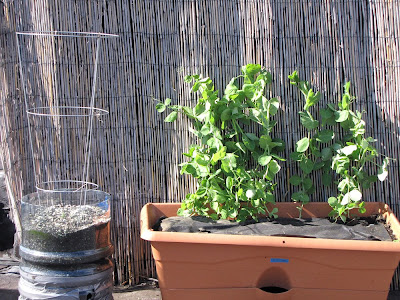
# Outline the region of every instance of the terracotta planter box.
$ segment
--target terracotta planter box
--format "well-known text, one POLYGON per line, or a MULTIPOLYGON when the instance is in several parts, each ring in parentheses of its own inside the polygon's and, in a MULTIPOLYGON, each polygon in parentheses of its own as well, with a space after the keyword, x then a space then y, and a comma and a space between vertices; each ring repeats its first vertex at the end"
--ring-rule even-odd
MULTIPOLYGON (((399 263, 400 257, 400 242, 358 241, 286 237, 249 236, 217 234, 166 232, 152 231, 152 227, 161 216, 175 216, 180 204, 148 204, 143 207, 141 214, 141 238, 150 241, 156 265, 160 288, 163 300, 256 299, 381 299, 386 300, 393 274, 399 263)), ((367 215, 382 214, 398 239, 400 236, 400 224, 388 206, 382 203, 366 203, 367 215)), ((305 206, 302 217, 326 217, 331 209, 327 203, 310 203, 305 206)), ((298 217, 298 211, 295 203, 278 203, 279 217, 298 217)))

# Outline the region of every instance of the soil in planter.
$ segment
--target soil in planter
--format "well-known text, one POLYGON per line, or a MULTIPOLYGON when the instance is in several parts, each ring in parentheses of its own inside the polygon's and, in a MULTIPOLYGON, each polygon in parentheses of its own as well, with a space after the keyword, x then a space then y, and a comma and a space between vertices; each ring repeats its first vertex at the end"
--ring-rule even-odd
POLYGON ((332 222, 328 219, 319 218, 305 219, 291 218, 265 219, 259 219, 259 223, 251 222, 240 224, 234 221, 222 220, 215 221, 206 217, 196 216, 189 218, 177 217, 161 218, 154 228, 154 230, 172 232, 189 232, 242 235, 282 236, 310 238, 316 238, 354 240, 363 240, 392 241, 391 236, 386 228, 384 221, 380 216, 375 216, 366 218, 362 218, 355 222, 346 225, 332 222))
POLYGON ((34 214, 24 215, 22 235, 22 245, 29 249, 46 252, 71 252, 89 250, 101 248, 107 246, 108 238, 104 238, 104 235, 108 235, 108 227, 110 218, 106 216, 106 212, 98 207, 87 205, 53 205, 55 206, 43 207, 43 210, 36 210, 34 214))

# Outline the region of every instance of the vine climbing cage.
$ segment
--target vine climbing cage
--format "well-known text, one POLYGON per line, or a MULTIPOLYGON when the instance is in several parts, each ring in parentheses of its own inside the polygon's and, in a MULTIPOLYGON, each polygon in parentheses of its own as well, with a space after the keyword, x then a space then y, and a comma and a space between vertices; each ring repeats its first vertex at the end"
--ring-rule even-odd
POLYGON ((24 99, 24 108, 27 117, 29 142, 35 191, 21 198, 22 241, 20 246, 21 264, 21 278, 19 283, 20 299, 40 299, 70 297, 74 299, 111 299, 113 264, 109 258, 114 250, 110 240, 110 206, 111 196, 100 189, 98 184, 93 182, 94 175, 90 168, 99 152, 95 146, 104 141, 105 121, 108 116, 108 111, 97 107, 99 66, 106 63, 101 50, 104 42, 116 37, 111 34, 83 32, 40 31, 38 32, 16 32, 16 39, 19 62, 19 71, 24 99))

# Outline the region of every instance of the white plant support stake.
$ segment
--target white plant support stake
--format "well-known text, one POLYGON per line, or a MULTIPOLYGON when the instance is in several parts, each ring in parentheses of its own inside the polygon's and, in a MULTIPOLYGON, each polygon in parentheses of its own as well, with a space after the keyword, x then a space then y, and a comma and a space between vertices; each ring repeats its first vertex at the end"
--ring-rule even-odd
MULTIPOLYGON (((89 117, 89 121, 87 132, 87 136, 85 154, 85 161, 82 181, 84 181, 88 182, 89 176, 89 167, 91 151, 91 142, 92 130, 93 118, 94 108, 95 92, 97 80, 97 69, 99 53, 100 45, 100 38, 96 38, 96 50, 94 67, 92 88, 90 108, 89 117)), ((84 203, 86 206, 86 190, 85 188, 84 203)), ((81 197, 82 199, 82 194, 81 197)))

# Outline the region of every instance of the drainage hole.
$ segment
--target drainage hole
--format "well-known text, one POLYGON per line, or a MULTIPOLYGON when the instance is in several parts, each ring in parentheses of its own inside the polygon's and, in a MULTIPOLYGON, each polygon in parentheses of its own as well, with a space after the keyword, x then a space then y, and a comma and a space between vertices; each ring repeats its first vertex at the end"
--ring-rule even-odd
POLYGON ((275 294, 284 293, 288 291, 288 289, 280 287, 272 286, 267 286, 269 287, 265 287, 259 288, 265 292, 275 294))

